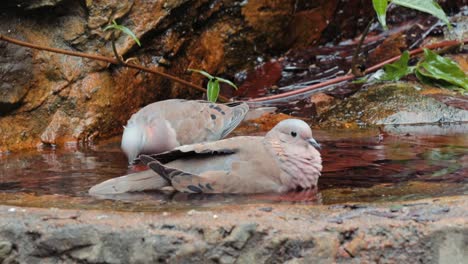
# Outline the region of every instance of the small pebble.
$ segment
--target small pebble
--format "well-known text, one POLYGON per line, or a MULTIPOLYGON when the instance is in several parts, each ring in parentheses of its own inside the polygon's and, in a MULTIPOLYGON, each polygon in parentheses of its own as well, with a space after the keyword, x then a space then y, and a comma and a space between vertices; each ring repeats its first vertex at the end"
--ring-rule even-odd
POLYGON ((11 208, 7 210, 9 211, 7 212, 16 212, 16 208, 11 208))
POLYGON ((169 215, 169 213, 167 212, 163 212, 162 215, 163 216, 165 217, 169 215))
POLYGON ((215 219, 219 218, 218 217, 218 215, 214 214, 213 217, 215 219))
POLYGON ((391 211, 389 212, 398 212, 404 207, 401 205, 398 204, 390 206, 389 210, 391 211))
POLYGON ((272 212, 273 208, 271 207, 261 207, 263 208, 259 208, 258 210, 266 212, 272 212))
POLYGON ((196 211, 192 209, 193 210, 191 210, 186 213, 190 216, 192 216, 196 211))
POLYGON ((329 219, 328 222, 333 223, 339 224, 343 224, 343 219, 339 218, 331 218, 333 219, 329 219))

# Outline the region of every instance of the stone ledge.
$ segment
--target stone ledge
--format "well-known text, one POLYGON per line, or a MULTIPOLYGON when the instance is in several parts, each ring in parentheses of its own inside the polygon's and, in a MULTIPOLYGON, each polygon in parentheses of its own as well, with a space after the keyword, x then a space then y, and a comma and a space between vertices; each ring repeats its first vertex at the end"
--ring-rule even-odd
POLYGON ((0 259, 5 263, 153 263, 157 262, 206 263, 366 263, 462 263, 468 256, 468 200, 466 196, 421 200, 408 203, 376 204, 350 204, 326 206, 307 205, 267 204, 221 206, 202 210, 144 213, 29 208, 0 206, 0 259))

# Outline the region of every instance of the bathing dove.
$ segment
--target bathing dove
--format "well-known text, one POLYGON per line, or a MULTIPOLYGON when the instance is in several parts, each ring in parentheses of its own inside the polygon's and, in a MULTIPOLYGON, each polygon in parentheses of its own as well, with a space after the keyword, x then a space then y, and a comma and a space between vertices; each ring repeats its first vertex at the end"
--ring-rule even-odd
POLYGON ((173 99, 153 103, 142 108, 129 119, 123 133, 121 146, 131 163, 140 153, 152 154, 159 153, 170 150, 178 146, 183 145, 222 139, 234 129, 238 126, 248 112, 249 108, 247 104, 237 102, 225 104, 217 104, 204 101, 194 101, 178 99, 173 99))
POLYGON ((112 179, 99 184, 90 189, 90 194, 108 194, 155 189, 160 189, 166 186, 171 186, 180 192, 203 193, 253 193, 284 192, 290 190, 314 188, 320 175, 322 163, 320 154, 317 149, 321 147, 312 137, 312 131, 305 121, 294 119, 288 119, 280 122, 263 137, 253 136, 247 136, 235 137, 218 141, 180 146, 171 151, 152 155, 141 155, 140 159, 157 173, 144 172, 147 174, 137 173, 112 179))

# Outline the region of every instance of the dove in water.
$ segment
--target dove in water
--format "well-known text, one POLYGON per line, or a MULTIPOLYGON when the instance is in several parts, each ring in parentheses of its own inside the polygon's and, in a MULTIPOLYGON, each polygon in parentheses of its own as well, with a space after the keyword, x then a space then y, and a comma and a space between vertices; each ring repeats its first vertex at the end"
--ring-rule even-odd
POLYGON ((113 194, 134 191, 161 189, 167 186, 171 186, 178 191, 193 193, 254 193, 285 192, 291 190, 315 188, 322 169, 322 160, 319 152, 320 146, 312 136, 312 131, 308 124, 301 120, 295 119, 288 119, 280 122, 263 137, 255 136, 242 136, 211 142, 180 146, 170 151, 149 156, 141 154, 140 159, 153 170, 128 175, 108 180, 91 188, 89 192, 93 194, 113 194))
POLYGON ((139 154, 152 154, 159 153, 170 150, 181 145, 218 140, 223 138, 239 125, 249 110, 249 106, 245 103, 241 103, 237 102, 225 104, 217 104, 205 101, 196 101, 177 99, 171 99, 150 104, 142 108, 129 119, 123 133, 121 145, 122 149, 126 154, 131 164, 139 154))

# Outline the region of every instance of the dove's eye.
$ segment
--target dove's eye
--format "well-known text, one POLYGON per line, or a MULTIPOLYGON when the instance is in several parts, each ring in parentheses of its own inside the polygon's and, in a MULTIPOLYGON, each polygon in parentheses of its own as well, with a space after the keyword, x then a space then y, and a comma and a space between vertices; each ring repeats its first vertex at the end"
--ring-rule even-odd
POLYGON ((297 133, 293 131, 290 133, 292 137, 296 137, 297 135, 297 133))

